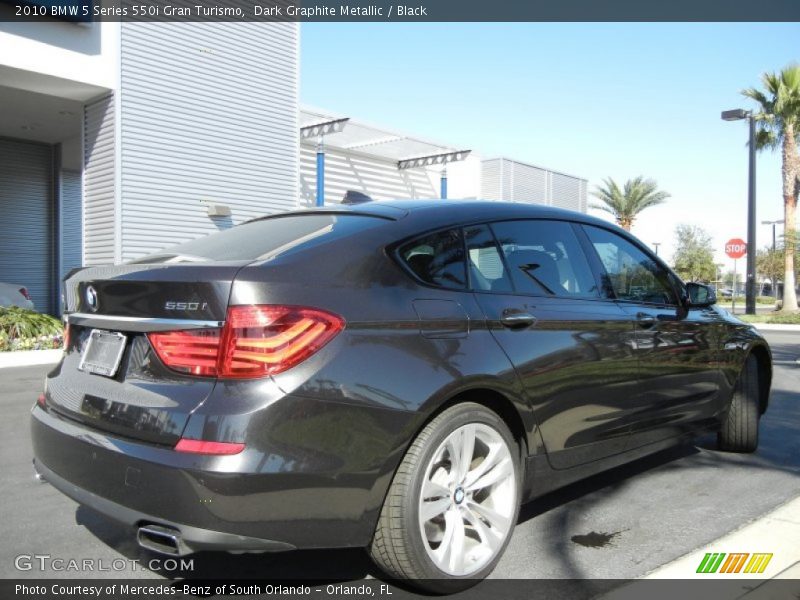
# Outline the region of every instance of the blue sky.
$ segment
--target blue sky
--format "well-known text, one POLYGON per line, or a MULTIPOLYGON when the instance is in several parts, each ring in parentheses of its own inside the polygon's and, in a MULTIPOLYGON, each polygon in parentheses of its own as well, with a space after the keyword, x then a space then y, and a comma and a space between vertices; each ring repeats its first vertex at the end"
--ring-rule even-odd
MULTIPOLYGON (((661 255, 672 256, 675 225, 683 222, 701 224, 714 236, 718 262, 729 263, 721 248, 729 237, 746 237, 747 124, 722 122, 718 114, 724 109, 751 106, 739 93, 742 88, 758 84, 760 73, 800 61, 800 24, 488 24, 431 23, 425 24, 302 24, 301 39, 301 102, 432 139, 474 150, 484 156, 503 155, 587 178, 591 189, 609 175, 619 181, 641 174, 653 178, 673 196, 666 205, 645 211, 633 230, 645 243, 662 242, 661 255)), ((758 220, 782 218, 779 155, 763 152, 758 159, 758 220)), ((758 226, 758 246, 771 242, 771 228, 758 226)))

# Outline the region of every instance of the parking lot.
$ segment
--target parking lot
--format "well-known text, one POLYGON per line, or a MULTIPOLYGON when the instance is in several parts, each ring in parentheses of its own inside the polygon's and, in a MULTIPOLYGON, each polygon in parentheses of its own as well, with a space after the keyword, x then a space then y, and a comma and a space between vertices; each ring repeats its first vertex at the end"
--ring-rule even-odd
MULTIPOLYGON (((733 455, 715 451, 713 435, 697 440, 695 444, 672 449, 568 487, 524 506, 509 548, 492 577, 501 578, 629 579, 639 577, 741 526, 800 494, 800 363, 800 331, 766 331, 774 353, 775 371, 770 407, 761 424, 761 446, 755 455, 733 455)), ((73 570, 55 571, 35 564, 28 570, 17 570, 18 556, 42 554, 65 559, 91 559, 126 566, 101 573, 102 577, 153 578, 176 575, 200 578, 300 578, 352 580, 380 576, 362 550, 298 552, 270 555, 237 555, 210 553, 195 555, 192 571, 168 572, 143 568, 154 556, 138 548, 130 531, 78 505, 47 485, 37 483, 33 478, 27 414, 38 393, 48 366, 0 369, 0 403, 4 417, 0 424, 3 448, 0 454, 5 492, 1 498, 3 544, 0 548, 0 575, 5 578, 86 577, 84 572, 73 570)))

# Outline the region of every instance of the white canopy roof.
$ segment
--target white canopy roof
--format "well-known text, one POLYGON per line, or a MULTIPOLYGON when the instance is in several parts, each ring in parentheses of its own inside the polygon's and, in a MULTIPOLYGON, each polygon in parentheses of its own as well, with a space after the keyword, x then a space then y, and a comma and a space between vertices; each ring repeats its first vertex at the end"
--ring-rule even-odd
POLYGON ((404 134, 368 124, 326 111, 304 107, 300 112, 301 139, 316 143, 320 133, 323 133, 324 145, 368 154, 387 160, 397 161, 400 169, 465 159, 470 151, 404 134))

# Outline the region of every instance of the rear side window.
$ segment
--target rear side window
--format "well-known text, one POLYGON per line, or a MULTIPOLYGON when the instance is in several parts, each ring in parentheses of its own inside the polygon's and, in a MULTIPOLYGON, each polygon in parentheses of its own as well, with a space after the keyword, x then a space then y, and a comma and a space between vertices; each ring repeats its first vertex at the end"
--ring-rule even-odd
POLYGON ((428 284, 451 289, 466 289, 466 275, 463 240, 460 229, 452 229, 427 235, 402 246, 399 250, 399 257, 419 279, 428 284))
POLYGON ((363 215, 329 213, 319 214, 310 213, 279 216, 253 221, 148 255, 132 262, 136 264, 206 261, 268 260, 293 251, 304 249, 386 223, 385 219, 363 215))
POLYGON ((599 294, 596 282, 586 257, 571 225, 567 222, 539 220, 520 220, 492 223, 491 227, 501 247, 517 293, 583 298, 597 298, 599 294))
POLYGON ((505 268, 499 249, 492 233, 487 225, 478 225, 465 228, 464 233, 467 249, 467 263, 471 285, 471 289, 478 291, 489 291, 501 293, 512 293, 512 287, 510 278, 505 268))

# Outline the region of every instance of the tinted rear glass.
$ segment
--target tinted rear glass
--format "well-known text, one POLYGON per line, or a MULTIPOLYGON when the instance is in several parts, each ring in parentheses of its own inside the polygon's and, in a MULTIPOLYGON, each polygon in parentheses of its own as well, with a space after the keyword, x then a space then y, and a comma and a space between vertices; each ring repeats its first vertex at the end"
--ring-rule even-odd
POLYGON ((280 216, 250 222, 148 255, 132 262, 136 264, 169 262, 267 260, 289 252, 308 248, 386 223, 385 219, 361 215, 324 213, 280 216))
POLYGON ((435 233, 419 238, 403 246, 399 251, 399 255, 419 279, 428 284, 446 288, 461 289, 466 289, 466 275, 464 249, 460 228, 435 233))

